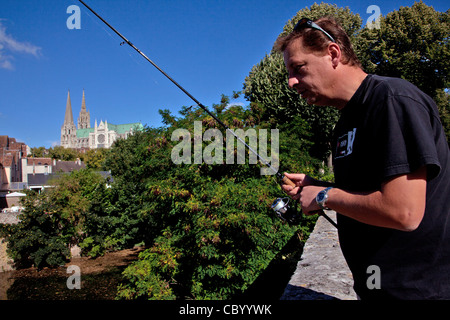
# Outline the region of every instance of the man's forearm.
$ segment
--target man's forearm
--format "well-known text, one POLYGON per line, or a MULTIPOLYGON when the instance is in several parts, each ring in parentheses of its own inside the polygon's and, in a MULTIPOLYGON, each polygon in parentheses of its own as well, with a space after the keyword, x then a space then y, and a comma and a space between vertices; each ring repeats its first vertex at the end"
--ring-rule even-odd
POLYGON ((350 192, 337 188, 331 189, 328 193, 329 197, 326 204, 329 208, 358 221, 368 224, 383 227, 396 229, 404 231, 411 231, 417 228, 423 217, 426 199, 426 170, 420 170, 414 173, 397 177, 389 181, 383 185, 380 191, 361 193, 350 192))
POLYGON ((329 191, 329 198, 327 202, 327 207, 341 214, 363 223, 376 226, 397 229, 406 231, 408 229, 404 223, 400 223, 405 219, 401 217, 400 212, 387 208, 384 204, 382 193, 379 191, 368 193, 354 193, 345 191, 337 188, 334 188, 329 191))

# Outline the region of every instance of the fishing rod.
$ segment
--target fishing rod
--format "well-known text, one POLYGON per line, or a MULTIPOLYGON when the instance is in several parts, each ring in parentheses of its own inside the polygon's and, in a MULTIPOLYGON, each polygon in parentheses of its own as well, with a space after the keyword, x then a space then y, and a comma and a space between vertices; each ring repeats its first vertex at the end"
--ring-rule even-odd
MULTIPOLYGON (((119 36, 124 41, 120 44, 122 45, 126 43, 136 51, 159 71, 191 99, 218 123, 234 136, 234 137, 252 152, 266 166, 284 183, 293 187, 296 187, 295 183, 281 173, 271 165, 269 161, 268 161, 260 155, 223 122, 211 112, 201 103, 154 62, 118 31, 98 14, 82 0, 79 0, 83 5, 119 36)), ((272 208, 280 218, 289 222, 294 222, 297 218, 295 214, 292 213, 292 207, 289 203, 289 199, 286 202, 286 198, 278 198, 272 203, 272 208)), ((337 225, 326 215, 322 211, 317 212, 324 217, 337 228, 337 225)))

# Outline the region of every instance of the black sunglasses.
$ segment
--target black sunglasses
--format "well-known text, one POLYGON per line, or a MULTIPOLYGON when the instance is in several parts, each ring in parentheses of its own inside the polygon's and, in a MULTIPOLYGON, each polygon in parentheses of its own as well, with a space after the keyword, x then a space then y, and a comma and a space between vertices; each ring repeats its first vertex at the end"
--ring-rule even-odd
POLYGON ((319 30, 323 32, 332 42, 336 43, 336 42, 332 36, 322 28, 314 22, 311 20, 307 18, 303 18, 299 20, 299 21, 295 26, 293 30, 295 31, 299 31, 305 28, 311 28, 319 30))

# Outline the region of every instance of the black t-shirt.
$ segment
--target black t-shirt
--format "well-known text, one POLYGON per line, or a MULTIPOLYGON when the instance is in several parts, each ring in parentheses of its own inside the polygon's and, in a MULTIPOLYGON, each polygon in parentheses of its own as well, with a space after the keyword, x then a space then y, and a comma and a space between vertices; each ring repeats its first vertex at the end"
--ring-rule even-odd
POLYGON ((349 102, 342 111, 340 119, 336 126, 333 147, 333 159, 336 187, 352 192, 359 192, 380 190, 382 183, 391 177, 413 172, 423 166, 427 166, 427 193, 425 214, 418 228, 411 232, 407 232, 368 225, 338 214, 339 236, 342 251, 353 274, 355 291, 362 298, 433 299, 450 299, 450 157, 448 144, 440 120, 439 113, 433 100, 407 81, 400 79, 368 75, 349 102), (379 272, 380 288, 374 287, 376 281, 376 270, 369 266, 377 266, 379 272))

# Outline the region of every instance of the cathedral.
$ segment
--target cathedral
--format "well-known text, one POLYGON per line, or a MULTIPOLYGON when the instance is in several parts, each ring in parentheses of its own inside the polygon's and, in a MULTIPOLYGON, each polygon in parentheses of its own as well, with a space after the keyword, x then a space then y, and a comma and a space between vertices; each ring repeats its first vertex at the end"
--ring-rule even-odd
POLYGON ((84 89, 83 91, 81 110, 77 122, 77 126, 75 126, 72 110, 70 96, 70 90, 68 93, 65 114, 64 122, 61 128, 61 141, 60 145, 66 148, 87 149, 110 148, 114 141, 120 138, 125 139, 135 131, 143 128, 141 123, 122 124, 118 125, 110 124, 106 120, 97 124, 97 119, 95 122, 94 128, 91 128, 90 121, 90 114, 86 107, 84 89))

